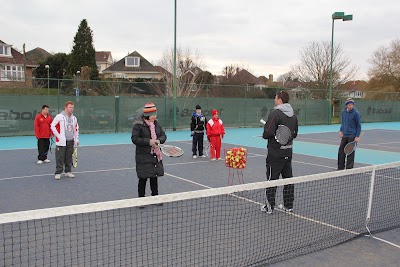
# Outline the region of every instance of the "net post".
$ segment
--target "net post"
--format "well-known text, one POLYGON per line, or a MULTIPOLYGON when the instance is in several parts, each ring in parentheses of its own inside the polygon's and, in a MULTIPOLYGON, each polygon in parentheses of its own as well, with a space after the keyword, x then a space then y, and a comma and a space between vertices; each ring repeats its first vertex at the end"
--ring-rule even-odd
POLYGON ((372 235, 368 227, 369 221, 370 223, 370 218, 372 209, 372 205, 374 186, 375 182, 376 170, 376 166, 373 166, 371 177, 369 195, 368 202, 368 206, 366 219, 365 223, 367 224, 365 225, 367 230, 368 230, 369 234, 372 235))

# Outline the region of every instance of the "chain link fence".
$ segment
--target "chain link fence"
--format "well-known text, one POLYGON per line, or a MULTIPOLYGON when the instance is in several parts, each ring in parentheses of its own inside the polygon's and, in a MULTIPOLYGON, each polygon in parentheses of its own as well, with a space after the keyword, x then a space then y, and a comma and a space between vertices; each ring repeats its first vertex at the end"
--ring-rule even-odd
MULTIPOLYGON (((52 117, 62 111, 66 101, 73 101, 75 105, 75 111, 82 133, 115 132, 125 132, 131 130, 133 122, 141 116, 144 104, 151 101, 157 106, 159 122, 167 129, 172 129, 174 124, 173 119, 173 107, 174 99, 172 95, 173 90, 163 83, 155 82, 93 81, 42 79, 35 79, 23 82, 9 82, 0 85, 0 136, 33 135, 33 120, 40 111, 43 104, 49 105, 52 117)), ((259 119, 265 119, 274 107, 274 98, 277 91, 287 90, 291 98, 290 102, 299 120, 299 125, 319 125, 328 123, 329 103, 327 90, 312 90, 305 88, 288 89, 268 87, 262 88, 245 85, 193 85, 193 94, 186 96, 176 96, 176 129, 188 129, 191 117, 196 105, 199 104, 207 118, 211 118, 211 109, 217 109, 226 127, 260 127, 259 119)), ((346 97, 354 97, 356 101, 356 106, 362 116, 363 122, 400 121, 400 93, 363 92, 362 98, 357 99, 357 92, 333 90, 333 112, 334 122, 340 122, 340 114, 344 107, 346 97)))

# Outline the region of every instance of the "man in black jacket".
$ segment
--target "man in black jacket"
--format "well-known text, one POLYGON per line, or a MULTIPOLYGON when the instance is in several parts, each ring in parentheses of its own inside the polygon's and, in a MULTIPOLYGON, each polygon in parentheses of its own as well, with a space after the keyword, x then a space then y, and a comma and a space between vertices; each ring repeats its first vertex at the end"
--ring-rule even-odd
MULTIPOLYGON (((266 174, 268 180, 277 180, 281 174, 283 178, 289 178, 293 177, 292 172, 292 162, 293 148, 292 150, 293 139, 297 137, 298 129, 298 121, 293 109, 289 103, 289 96, 287 92, 281 91, 275 95, 275 109, 269 114, 267 122, 264 127, 263 138, 268 140, 268 154, 266 160, 266 174), (287 129, 288 134, 288 140, 283 141, 276 138, 278 128, 283 128, 287 129)), ((294 192, 294 184, 289 184, 284 186, 283 193, 283 205, 279 207, 288 212, 293 212, 294 192)), ((275 206, 276 187, 271 187, 266 189, 266 195, 267 201, 266 205, 262 206, 261 210, 269 214, 273 213, 275 206)))
POLYGON ((203 153, 203 141, 204 137, 205 123, 207 122, 206 118, 202 113, 202 111, 200 105, 196 105, 196 111, 192 113, 191 123, 190 128, 191 126, 191 135, 193 138, 192 146, 193 158, 197 158, 197 149, 199 153, 199 157, 206 157, 203 153))

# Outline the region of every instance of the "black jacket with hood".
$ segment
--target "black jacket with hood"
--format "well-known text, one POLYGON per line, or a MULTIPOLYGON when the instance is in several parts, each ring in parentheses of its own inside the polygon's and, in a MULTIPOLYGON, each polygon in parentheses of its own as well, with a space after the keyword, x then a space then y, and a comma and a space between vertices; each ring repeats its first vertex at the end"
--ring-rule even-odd
POLYGON ((289 103, 287 103, 276 106, 273 111, 269 114, 267 122, 264 127, 263 138, 268 140, 268 155, 275 157, 292 157, 293 151, 292 147, 293 139, 297 137, 298 129, 298 121, 293 109, 289 103), (291 133, 291 137, 286 145, 282 145, 275 140, 275 135, 278 125, 285 125, 290 129, 291 133))
MULTIPOLYGON (((156 155, 151 153, 151 147, 149 143, 151 138, 150 128, 144 120, 143 118, 133 123, 132 133, 131 140, 136 146, 135 158, 136 162, 136 170, 138 178, 144 178, 155 177, 164 175, 164 170, 162 161, 158 162, 156 155)), ((155 130, 157 137, 161 144, 165 143, 167 138, 165 133, 163 129, 156 119, 154 122, 155 126, 155 130)))

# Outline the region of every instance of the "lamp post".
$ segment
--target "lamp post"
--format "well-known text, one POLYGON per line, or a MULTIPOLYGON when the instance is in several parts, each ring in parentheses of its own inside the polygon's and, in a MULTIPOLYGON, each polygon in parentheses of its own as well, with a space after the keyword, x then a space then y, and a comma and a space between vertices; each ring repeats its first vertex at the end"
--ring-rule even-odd
POLYGON ((80 71, 78 71, 76 72, 77 76, 77 83, 76 92, 76 96, 78 96, 79 92, 79 83, 80 75, 80 71))
POLYGON ((334 39, 334 21, 339 19, 345 21, 351 21, 353 17, 353 15, 347 15, 346 16, 344 12, 336 12, 332 14, 332 29, 331 48, 330 67, 330 76, 329 95, 329 105, 328 120, 328 124, 331 124, 332 116, 332 82, 333 84, 332 77, 333 73, 332 75, 333 69, 332 71, 333 59, 334 39))
POLYGON ((174 0, 174 68, 173 87, 173 131, 176 131, 176 95, 177 88, 176 65, 176 32, 177 12, 177 0, 174 0))
POLYGON ((47 70, 47 82, 48 94, 49 96, 49 70, 50 66, 49 65, 45 65, 45 67, 47 70))

